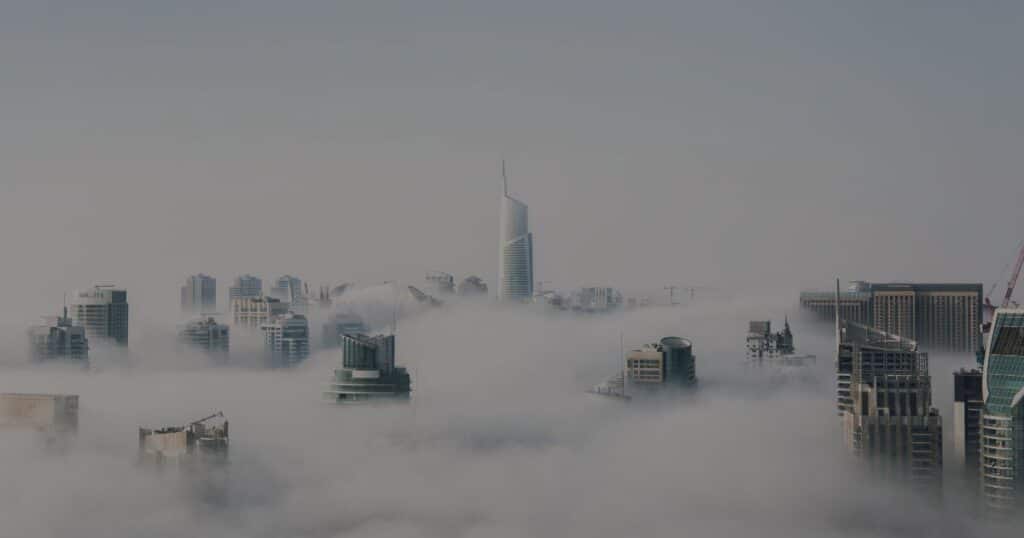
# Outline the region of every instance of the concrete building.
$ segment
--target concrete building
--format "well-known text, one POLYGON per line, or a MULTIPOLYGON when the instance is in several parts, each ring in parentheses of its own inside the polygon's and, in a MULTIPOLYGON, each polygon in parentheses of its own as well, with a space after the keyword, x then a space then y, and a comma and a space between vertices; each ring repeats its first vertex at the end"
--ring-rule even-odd
POLYGON ((784 355, 793 354, 795 350, 793 334, 786 318, 783 331, 772 333, 770 321, 750 321, 748 333, 746 340, 747 346, 747 356, 751 359, 772 358, 784 355))
POLYGON ((182 311, 193 313, 212 313, 216 311, 217 305, 216 279, 207 275, 201 273, 186 278, 185 284, 181 287, 181 303, 182 311))
POLYGON ((839 342, 837 355, 838 405, 841 414, 845 443, 850 451, 882 476, 912 483, 930 492, 938 492, 942 477, 942 426, 939 411, 931 406, 931 388, 927 354, 919 351, 915 341, 863 325, 845 321, 838 323, 839 342))
POLYGON ((395 335, 368 336, 363 334, 345 334, 341 336, 342 360, 342 368, 334 370, 334 377, 329 389, 324 393, 324 397, 336 403, 346 403, 385 399, 408 399, 411 391, 411 379, 406 369, 395 366, 395 335))
POLYGON ((33 360, 39 361, 55 359, 65 359, 84 363, 88 362, 89 343, 84 327, 73 324, 65 306, 63 315, 47 321, 43 324, 32 327, 28 331, 31 353, 33 360))
POLYGON ((278 299, 267 297, 258 296, 256 297, 241 297, 232 299, 231 304, 233 323, 237 325, 258 328, 274 317, 282 315, 288 312, 288 305, 278 299))
POLYGON ((482 295, 486 296, 488 292, 487 284, 479 277, 474 275, 471 275, 460 282, 457 289, 458 296, 477 296, 482 295))
POLYGON ((307 358, 309 354, 309 327, 308 320, 304 315, 288 312, 287 314, 273 318, 262 325, 265 337, 265 348, 269 352, 273 366, 291 366, 300 362, 307 358))
POLYGON ((357 315, 350 313, 334 313, 330 317, 322 326, 322 343, 323 347, 328 348, 339 347, 341 344, 341 336, 347 334, 364 334, 369 330, 362 318, 357 315))
POLYGON ((984 359, 982 391, 983 401, 981 440, 981 459, 982 491, 986 507, 993 513, 1006 513, 1019 511, 1024 503, 1024 404, 1024 309, 1015 308, 1009 309, 1000 308, 995 311, 984 359))
MULTIPOLYGON (((974 353, 980 345, 978 328, 982 320, 982 285, 973 283, 877 283, 855 282, 849 291, 840 294, 841 315, 842 319, 869 326, 914 340, 927 349, 974 353)), ((800 300, 802 307, 829 319, 834 315, 835 295, 828 292, 802 292, 800 300)))
POLYGON ((666 337, 655 343, 647 344, 627 354, 625 358, 625 376, 628 386, 638 388, 646 387, 653 388, 674 386, 679 387, 694 386, 697 381, 695 370, 695 359, 692 352, 692 344, 689 340, 677 337, 666 337))
POLYGON ((122 345, 127 344, 128 338, 129 316, 129 309, 126 290, 115 288, 109 285, 97 285, 90 289, 76 292, 72 296, 70 307, 71 317, 76 324, 84 327, 87 335, 91 339, 107 339, 122 345))
POLYGON ((263 296, 262 287, 262 280, 255 276, 245 274, 235 278, 233 285, 229 287, 228 296, 230 305, 235 299, 248 298, 255 298, 263 296))
POLYGON ((499 270, 499 299, 511 301, 532 301, 534 283, 532 234, 529 230, 527 204, 509 196, 503 165, 503 190, 501 202, 499 270))
POLYGON ((229 450, 229 433, 227 420, 222 420, 219 424, 210 422, 216 418, 223 418, 223 413, 218 413, 183 426, 174 426, 156 429, 139 428, 138 439, 138 462, 149 465, 170 465, 188 468, 202 468, 208 465, 222 464, 227 462, 229 450))
POLYGON ((229 352, 230 345, 229 328, 226 324, 218 324, 212 316, 207 318, 201 318, 188 322, 179 329, 179 342, 214 355, 226 356, 229 352))
POLYGON ((441 295, 447 295, 455 292, 454 276, 445 272, 435 271, 431 271, 426 274, 425 280, 427 281, 428 287, 432 292, 441 295))
POLYGON ((48 434, 73 434, 77 432, 78 424, 79 396, 75 395, 46 394, 3 393, 0 396, 0 429, 19 429, 39 431, 48 434))
POLYGON ((982 386, 983 382, 982 372, 977 369, 970 370, 962 369, 954 374, 953 433, 954 464, 975 487, 980 475, 980 447, 981 425, 984 403, 982 386))

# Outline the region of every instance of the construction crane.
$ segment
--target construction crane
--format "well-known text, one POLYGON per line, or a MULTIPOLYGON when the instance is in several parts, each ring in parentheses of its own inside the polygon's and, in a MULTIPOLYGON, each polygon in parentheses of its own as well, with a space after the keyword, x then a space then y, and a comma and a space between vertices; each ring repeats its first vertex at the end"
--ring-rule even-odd
MULTIPOLYGON (((1019 252, 1015 263, 1007 284, 1003 300, 999 306, 1001 308, 1005 308, 1016 304, 1012 299, 1013 294, 1017 280, 1024 265, 1024 240, 1019 245, 1019 252)), ((991 302, 990 297, 994 290, 994 285, 985 299, 985 308, 988 310, 993 310, 996 308, 991 302)))

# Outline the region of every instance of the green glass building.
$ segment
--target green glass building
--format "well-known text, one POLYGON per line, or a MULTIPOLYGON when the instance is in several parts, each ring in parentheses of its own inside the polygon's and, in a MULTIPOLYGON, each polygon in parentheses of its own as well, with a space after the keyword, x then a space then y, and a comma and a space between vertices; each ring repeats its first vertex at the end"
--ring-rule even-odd
POLYGON ((982 489, 986 505, 989 510, 998 512, 1016 510, 1021 503, 1024 490, 1024 411, 1021 404, 1024 399, 1024 309, 998 309, 995 313, 985 355, 983 385, 984 408, 982 417, 981 450, 982 489))

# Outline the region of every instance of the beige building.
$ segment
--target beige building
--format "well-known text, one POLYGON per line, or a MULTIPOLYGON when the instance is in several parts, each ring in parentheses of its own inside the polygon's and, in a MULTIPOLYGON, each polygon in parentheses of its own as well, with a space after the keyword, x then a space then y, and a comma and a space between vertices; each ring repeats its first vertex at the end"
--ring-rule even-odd
POLYGON ((231 300, 231 307, 234 324, 258 328, 276 316, 285 315, 288 311, 288 304, 273 297, 236 297, 231 300))

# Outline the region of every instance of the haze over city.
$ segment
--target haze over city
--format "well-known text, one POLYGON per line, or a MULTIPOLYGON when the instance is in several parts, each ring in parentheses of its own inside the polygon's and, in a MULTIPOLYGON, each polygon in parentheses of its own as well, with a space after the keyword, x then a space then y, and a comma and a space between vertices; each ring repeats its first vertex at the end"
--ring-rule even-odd
MULTIPOLYGON (((981 515, 977 488, 955 463, 954 370, 981 367, 972 349, 938 349, 923 340, 932 406, 941 414, 938 498, 869 471, 847 451, 837 407, 836 322, 809 307, 802 290, 826 290, 859 279, 875 285, 856 299, 877 307, 889 282, 976 284, 963 326, 977 341, 983 297, 1001 300, 1024 236, 1021 31, 1024 7, 1011 2, 848 5, 816 2, 362 2, 14 2, 0 7, 0 234, 7 287, 0 310, 0 392, 78 395, 75 440, 57 455, 17 428, 0 428, 0 476, 13 486, 0 493, 0 536, 740 536, 994 536, 1015 534, 1016 520, 981 515), (182 425, 220 410, 230 422, 230 459, 215 503, 177 482, 177 470, 150 471, 140 429, 182 425), (104 283, 126 291, 130 312, 124 343, 89 335, 87 367, 34 357, 25 332, 70 304, 68 327, 88 325, 79 291, 104 283), (373 366, 385 379, 394 366, 412 379, 401 404, 336 406, 324 399, 353 367, 343 355, 367 341, 320 333, 338 312, 362 319, 367 333, 394 334, 393 364, 373 366), (267 296, 285 274, 310 287, 283 301, 308 320, 306 350, 282 360, 270 342, 271 314, 246 328, 228 291, 236 276, 258 275, 267 296), (691 342, 695 380, 680 391, 627 399, 592 393, 615 378, 629 388, 631 352, 671 335, 691 342), (187 309, 182 283, 201 272, 217 279, 213 316, 231 332, 224 360, 181 343, 182 326, 201 309, 187 309), (817 356, 792 379, 751 371, 749 349, 752 319, 791 324, 798 354, 817 356), (503 167, 509 195, 528 207, 528 239, 509 247, 504 231, 503 167), (430 270, 481 278, 489 290, 477 296, 441 293, 423 280, 430 270), (582 291, 601 294, 602 313, 581 304, 582 291), (326 299, 320 288, 351 285, 326 299), (508 293, 517 277, 530 289, 508 293)), ((867 306, 873 319, 844 319, 890 330, 867 306)))

